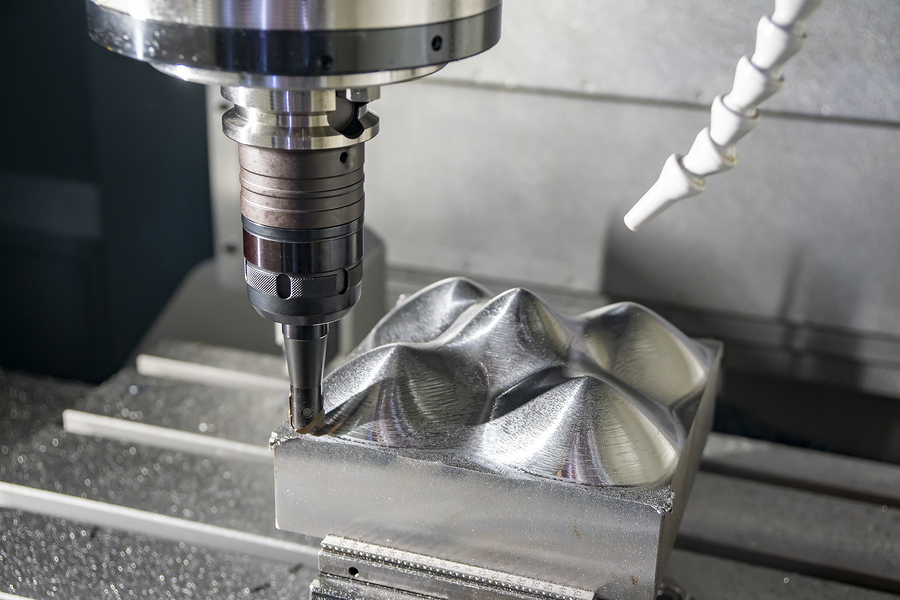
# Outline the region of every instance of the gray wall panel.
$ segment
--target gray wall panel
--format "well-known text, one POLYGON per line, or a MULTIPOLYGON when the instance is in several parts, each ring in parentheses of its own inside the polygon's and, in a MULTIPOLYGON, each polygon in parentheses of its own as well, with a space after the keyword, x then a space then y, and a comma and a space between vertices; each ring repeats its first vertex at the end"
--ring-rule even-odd
POLYGON ((378 107, 384 128, 369 148, 367 219, 387 240, 390 261, 656 300, 710 310, 791 319, 866 331, 900 334, 900 186, 900 129, 769 117, 741 144, 737 169, 709 180, 706 195, 679 204, 636 235, 625 229, 620 217, 654 180, 669 151, 688 146, 707 118, 704 111, 490 90, 420 82, 386 89, 378 107))
MULTIPOLYGON (((753 52, 756 25, 762 15, 772 13, 774 0, 673 0, 665 3, 657 0, 510 0, 504 3, 503 32, 499 46, 483 55, 448 66, 438 78, 640 98, 709 104, 716 95, 729 92, 738 57, 753 52)), ((900 114, 900 4, 895 0, 829 0, 814 14, 807 26, 809 38, 805 47, 785 68, 787 83, 782 91, 767 102, 766 109, 898 122, 900 114)))
MULTIPOLYGON (((808 46, 787 65, 785 89, 767 102, 761 124, 739 144, 737 169, 708 179, 706 194, 674 207, 637 234, 626 231, 621 216, 651 186, 670 152, 687 152, 697 132, 709 122, 708 105, 716 94, 729 92, 737 58, 752 51, 757 20, 772 11, 774 0, 630 0, 506 0, 501 44, 483 55, 454 64, 422 82, 386 87, 373 108, 382 116, 382 132, 367 147, 367 221, 385 237, 390 264, 456 273, 637 299, 659 309, 692 333, 725 338, 743 366, 814 379, 838 380, 900 397, 900 70, 900 3, 896 0, 827 0, 808 24, 808 46)), ((232 165, 211 172, 214 182, 234 170, 232 165)))

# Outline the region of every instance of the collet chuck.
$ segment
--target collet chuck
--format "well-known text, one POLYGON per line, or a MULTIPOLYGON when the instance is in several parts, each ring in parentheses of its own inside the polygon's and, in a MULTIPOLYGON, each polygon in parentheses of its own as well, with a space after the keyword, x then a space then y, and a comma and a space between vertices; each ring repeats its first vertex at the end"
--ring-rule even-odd
POLYGON ((261 316, 282 325, 290 383, 290 423, 298 432, 314 432, 323 421, 322 381, 329 324, 345 316, 360 298, 363 273, 364 142, 377 132, 378 118, 364 109, 366 104, 340 97, 337 92, 279 92, 225 88, 223 95, 236 104, 223 118, 225 132, 240 144, 239 151, 245 280, 251 304, 261 316))

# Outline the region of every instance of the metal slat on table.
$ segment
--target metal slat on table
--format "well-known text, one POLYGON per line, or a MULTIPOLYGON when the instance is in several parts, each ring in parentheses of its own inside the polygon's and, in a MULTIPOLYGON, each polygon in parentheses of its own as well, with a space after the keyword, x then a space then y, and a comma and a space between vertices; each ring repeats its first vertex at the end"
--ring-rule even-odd
POLYGON ((680 528, 677 547, 758 565, 768 566, 893 593, 900 593, 900 509, 720 475, 700 472, 697 476, 680 528))
POLYGON ((704 471, 728 475, 836 496, 900 508, 900 466, 757 440, 715 433, 711 433, 704 449, 702 467, 704 471))
POLYGON ((666 574, 698 600, 887 600, 897 600, 895 595, 799 574, 783 570, 758 566, 714 556, 675 549, 671 554, 666 574))
MULTIPOLYGON (((52 425, 44 426, 26 441, 9 448, 0 465, 0 480, 207 524, 298 543, 316 543, 275 529, 271 468, 257 456, 268 440, 269 424, 283 419, 283 395, 265 387, 256 391, 227 383, 244 372, 276 377, 279 366, 273 357, 174 343, 160 348, 163 358, 180 363, 170 372, 164 369, 151 377, 127 369, 91 393, 76 407, 101 416, 103 436, 135 440, 128 442, 76 435, 52 425), (193 442, 211 438, 255 447, 251 458, 215 456, 214 444, 193 442), (222 382, 191 380, 192 356, 201 366, 232 371, 222 382), (178 435, 144 436, 140 427, 170 427, 178 435), (179 448, 166 448, 169 438, 178 440, 179 448), (138 438, 158 447, 137 443, 138 438)), ((897 467, 715 434, 704 455, 704 469, 715 471, 698 473, 678 542, 666 571, 700 600, 759 598, 811 598, 885 600, 900 578, 900 509, 866 501, 878 494, 895 494, 897 467), (848 490, 867 495, 862 498, 849 496, 848 490)), ((7 567, 0 563, 0 581, 8 575, 7 567)))
POLYGON ((200 546, 98 526, 90 522, 58 518, 23 511, 0 509, 0 598, 4 593, 26 598, 119 598, 142 597, 171 598, 223 598, 250 597, 261 600, 298 599, 303 597, 316 573, 315 562, 304 564, 289 564, 242 554, 212 550, 200 546))

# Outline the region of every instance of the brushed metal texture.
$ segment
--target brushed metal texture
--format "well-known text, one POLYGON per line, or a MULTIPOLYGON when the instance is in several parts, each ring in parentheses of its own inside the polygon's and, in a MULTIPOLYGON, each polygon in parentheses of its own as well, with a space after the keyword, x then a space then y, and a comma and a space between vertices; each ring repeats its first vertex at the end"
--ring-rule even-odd
POLYGON ((324 384, 326 421, 320 435, 300 435, 284 423, 274 433, 277 527, 314 536, 332 535, 565 586, 602 597, 649 600, 654 597, 680 522, 711 420, 722 345, 689 339, 652 311, 632 303, 615 304, 573 317, 561 315, 531 292, 516 288, 495 296, 468 279, 453 278, 431 285, 398 304, 324 384))
POLYGON ((617 303, 577 317, 562 316, 528 290, 514 289, 494 296, 476 283, 460 278, 442 281, 419 292, 389 314, 345 363, 326 379, 325 392, 329 405, 324 433, 350 440, 393 447, 456 451, 490 468, 496 465, 546 477, 587 484, 636 486, 655 483, 673 472, 686 435, 682 413, 695 403, 707 380, 713 353, 692 341, 649 310, 633 303, 617 303))

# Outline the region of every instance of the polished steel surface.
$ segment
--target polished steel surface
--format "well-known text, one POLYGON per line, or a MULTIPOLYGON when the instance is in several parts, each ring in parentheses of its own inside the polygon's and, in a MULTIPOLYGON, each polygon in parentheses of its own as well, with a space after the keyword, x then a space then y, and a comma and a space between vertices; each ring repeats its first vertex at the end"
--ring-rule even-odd
POLYGON ((682 414, 693 406, 706 383, 713 355, 708 349, 693 342, 649 310, 632 303, 614 304, 574 318, 557 313, 531 292, 517 288, 493 297, 483 288, 465 279, 450 279, 425 289, 391 312, 346 362, 325 381, 328 410, 324 433, 346 439, 384 446, 452 451, 488 466, 500 465, 541 476, 594 485, 638 486, 652 484, 672 474, 687 433, 682 414))
MULTIPOLYGON (((361 233, 360 220, 364 214, 364 146, 358 144, 315 152, 287 152, 242 143, 239 148, 242 216, 259 225, 294 230, 324 230, 328 228, 340 227, 361 233)), ((361 258, 362 251, 361 244, 348 264, 340 267, 349 267, 361 258)), ((317 239, 325 238, 326 234, 310 233, 306 238, 317 239)), ((308 262, 328 263, 324 258, 309 257, 308 262)), ((328 237, 350 231, 334 231, 328 237)), ((284 265, 274 270, 287 271, 284 265)), ((288 131, 298 131, 292 127, 288 131)))
POLYGON ((532 293, 517 288, 495 296, 470 280, 455 278, 436 283, 398 304, 349 358, 325 380, 325 424, 319 435, 298 435, 286 422, 274 432, 277 527, 316 536, 332 535, 565 586, 605 598, 653 599, 674 540, 711 422, 721 345, 691 340, 649 310, 626 302, 573 317, 560 315, 532 293))
POLYGON ((231 72, 212 69, 193 67, 187 65, 152 62, 153 67, 164 73, 186 81, 208 85, 253 87, 283 90, 316 90, 351 89, 385 85, 413 80, 435 73, 446 65, 440 64, 413 68, 374 72, 332 75, 301 76, 274 75, 243 72, 231 72))
POLYGON ((313 3, 251 2, 231 3, 220 11, 207 10, 203 2, 181 3, 160 2, 155 4, 172 8, 156 13, 143 2, 130 2, 128 7, 87 0, 88 29, 94 41, 108 50, 153 64, 165 72, 194 82, 286 89, 328 89, 375 86, 411 79, 436 71, 445 64, 484 52, 499 41, 501 24, 501 5, 495 0, 432 1, 428 2, 393 0, 386 2, 320 2, 326 12, 345 16, 324 24, 309 15, 278 14, 306 8, 316 13, 313 3), (401 19, 391 17, 392 4, 411 6, 401 19), (349 27, 331 27, 344 19, 349 27), (381 28, 387 21, 399 24, 381 28), (154 20, 154 16, 164 15, 163 20, 154 20), (368 21, 368 27, 354 26, 368 21), (216 19, 203 16, 216 13, 216 19))
POLYGON ((484 12, 500 5, 500 0, 271 0, 263 2, 256 0, 196 0, 188 2, 181 0, 90 0, 99 6, 125 13, 142 20, 186 24, 197 26, 268 30, 287 30, 308 31, 393 28, 435 23, 470 17, 484 12))
POLYGON ((337 110, 337 99, 335 94, 329 90, 291 91, 248 87, 223 87, 221 91, 222 97, 234 104, 266 112, 279 113, 327 112, 337 110))
POLYGON ((347 147, 365 143, 374 137, 379 131, 379 117, 368 109, 367 104, 354 102, 338 95, 331 90, 291 91, 236 87, 222 87, 222 96, 236 105, 223 115, 222 124, 225 135, 242 145, 283 150, 323 150, 347 147), (348 132, 346 127, 355 119, 356 130, 348 132))

